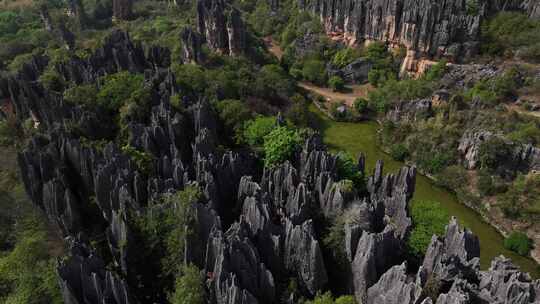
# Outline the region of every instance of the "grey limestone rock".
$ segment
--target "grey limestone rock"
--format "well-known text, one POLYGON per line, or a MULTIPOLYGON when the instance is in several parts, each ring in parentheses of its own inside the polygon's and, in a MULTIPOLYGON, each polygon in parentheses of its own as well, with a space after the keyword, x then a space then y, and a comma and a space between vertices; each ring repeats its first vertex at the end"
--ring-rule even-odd
POLYGON ((300 225, 294 225, 290 220, 286 219, 285 228, 284 256, 285 266, 288 270, 296 272, 303 286, 313 295, 327 283, 328 278, 321 250, 318 242, 314 234, 313 223, 309 220, 300 225))
POLYGON ((393 267, 383 274, 377 283, 368 289, 367 304, 376 304, 380 303, 393 304, 415 304, 420 297, 422 288, 409 279, 406 273, 406 264, 404 263, 393 267))

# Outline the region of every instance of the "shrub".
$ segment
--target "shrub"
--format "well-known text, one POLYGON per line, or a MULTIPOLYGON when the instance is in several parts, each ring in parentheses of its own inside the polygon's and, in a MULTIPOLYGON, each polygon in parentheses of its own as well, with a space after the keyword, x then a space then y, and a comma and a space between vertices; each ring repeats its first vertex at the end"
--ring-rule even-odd
POLYGON ((5 303, 50 303, 55 304, 63 303, 56 277, 55 264, 54 258, 49 255, 51 240, 47 235, 44 223, 34 215, 30 216, 26 214, 23 219, 17 219, 17 226, 18 228, 15 245, 12 249, 2 253, 0 257, 0 299, 5 303))
POLYGON ((390 151, 390 155, 396 160, 400 161, 404 161, 409 155, 409 153, 405 145, 401 144, 394 144, 396 145, 392 145, 390 151))
POLYGON ((122 152, 130 157, 135 164, 138 170, 142 173, 149 175, 153 169, 153 161, 154 159, 152 155, 146 152, 140 151, 133 147, 129 145, 122 146, 122 152))
POLYGON ((246 105, 239 100, 224 100, 217 103, 217 108, 220 118, 223 122, 225 129, 229 132, 231 136, 236 135, 239 139, 241 136, 242 128, 246 121, 252 117, 251 112, 247 109, 246 105))
POLYGON ((384 83, 384 85, 368 93, 369 104, 371 108, 380 112, 384 112, 393 104, 399 101, 406 100, 410 100, 429 96, 433 92, 430 82, 423 80, 405 80, 399 81, 391 80, 384 83))
POLYGON ((355 60, 359 58, 361 55, 361 51, 358 49, 346 47, 336 52, 336 53, 332 59, 332 65, 333 65, 339 68, 342 68, 351 63, 355 60))
POLYGON ((265 136, 269 134, 276 126, 276 121, 275 117, 269 117, 259 116, 254 119, 248 121, 245 125, 243 133, 243 140, 252 146, 263 146, 265 136))
POLYGON ((318 85, 324 85, 326 82, 326 72, 324 62, 320 60, 315 59, 311 59, 307 61, 303 64, 302 74, 303 78, 318 85))
POLYGON ((355 304, 356 302, 354 296, 348 295, 341 296, 334 300, 333 296, 332 296, 331 292, 327 292, 323 294, 319 293, 318 292, 314 299, 310 301, 306 301, 305 304, 355 304))
POLYGON ((309 115, 308 104, 304 97, 296 93, 291 99, 291 105, 286 113, 286 118, 292 123, 297 126, 302 127, 307 127, 309 124, 309 115))
POLYGON ((103 85, 101 86, 97 95, 97 102, 103 107, 111 111, 117 111, 127 102, 144 88, 144 79, 143 75, 137 74, 132 74, 126 71, 105 76, 100 79, 100 81, 103 85))
POLYGON ((446 68, 447 63, 446 60, 441 60, 434 65, 430 67, 427 71, 423 76, 423 80, 424 79, 428 81, 431 81, 440 79, 444 74, 446 72, 447 66, 446 68))
MULTIPOLYGON (((133 242, 141 254, 131 256, 130 264, 133 269, 132 273, 128 272, 128 278, 131 283, 141 287, 135 291, 139 296, 149 299, 153 302, 164 303, 166 295, 158 291, 172 291, 175 287, 175 281, 178 273, 183 274, 178 278, 181 287, 184 283, 193 281, 193 269, 187 269, 188 278, 184 276, 187 270, 183 267, 185 243, 186 240, 193 240, 191 249, 196 250, 199 246, 197 242, 198 236, 193 208, 193 204, 198 202, 203 195, 197 184, 190 184, 180 191, 165 194, 152 202, 156 208, 149 206, 150 210, 141 214, 129 214, 130 226, 133 233, 133 242), (146 274, 141 277, 141 273, 146 274)), ((177 294, 194 295, 191 290, 179 289, 177 294)), ((170 297, 175 298, 173 293, 170 297)))
POLYGON ((174 293, 170 296, 169 300, 171 304, 204 304, 204 285, 203 287, 200 271, 196 266, 192 265, 187 266, 183 267, 181 275, 176 278, 174 293))
POLYGON ((444 170, 437 175, 437 180, 440 185, 448 189, 456 191, 464 186, 468 184, 467 174, 466 170, 462 166, 458 165, 453 165, 442 169, 444 170))
POLYGON ((411 207, 411 213, 413 224, 413 228, 409 237, 408 246, 412 254, 417 257, 422 257, 430 244, 433 233, 440 236, 445 233, 445 226, 448 224, 449 216, 445 209, 438 202, 428 201, 414 201, 411 207))
POLYGON ((494 173, 499 166, 507 161, 512 154, 511 146, 502 139, 497 137, 492 137, 481 144, 479 150, 478 154, 480 160, 481 168, 486 170, 490 173, 494 173))
POLYGON ((278 65, 273 64, 271 65, 265 65, 259 72, 256 77, 255 84, 255 90, 257 95, 261 97, 266 97, 266 98, 274 96, 279 97, 284 97, 292 95, 294 91, 294 84, 290 78, 284 70, 278 65))
POLYGON ((329 111, 330 113, 336 120, 341 121, 346 121, 350 118, 351 114, 348 108, 343 101, 339 101, 341 102, 331 102, 329 111))
POLYGON ((528 236, 524 233, 515 231, 510 234, 504 241, 504 247, 517 253, 523 256, 527 256, 532 248, 533 246, 532 240, 528 238, 528 236))
POLYGON ((342 78, 338 76, 333 76, 329 79, 328 84, 328 86, 334 91, 341 91, 344 89, 345 85, 345 84, 342 78))
POLYGON ((293 130, 289 129, 286 127, 277 127, 272 130, 269 134, 264 137, 265 166, 273 166, 283 162, 291 158, 297 150, 300 144, 301 139, 299 135, 293 130))
POLYGON ((94 84, 89 84, 87 85, 82 85, 71 87, 65 90, 63 94, 64 100, 66 102, 75 105, 79 104, 80 105, 85 105, 91 107, 97 106, 96 100, 98 92, 94 84))
POLYGON ((339 152, 337 155, 337 161, 336 165, 337 169, 337 173, 340 179, 351 180, 354 184, 355 188, 359 191, 363 191, 365 186, 363 173, 359 170, 358 165, 350 153, 344 152, 339 152))
POLYGON ((523 59, 537 62, 540 58, 535 56, 535 49, 538 49, 540 38, 540 21, 528 18, 526 14, 513 12, 501 12, 483 24, 481 30, 483 42, 481 46, 481 51, 486 54, 499 56, 518 51, 523 59))
POLYGON ((357 98, 354 102, 354 106, 355 108, 358 113, 363 114, 367 112, 368 108, 368 102, 366 99, 362 98, 357 98))
POLYGON ((503 212, 509 217, 526 219, 532 221, 538 221, 540 218, 540 175, 532 173, 528 175, 518 175, 517 177, 509 187, 507 192, 499 196, 498 200, 501 204, 503 212))

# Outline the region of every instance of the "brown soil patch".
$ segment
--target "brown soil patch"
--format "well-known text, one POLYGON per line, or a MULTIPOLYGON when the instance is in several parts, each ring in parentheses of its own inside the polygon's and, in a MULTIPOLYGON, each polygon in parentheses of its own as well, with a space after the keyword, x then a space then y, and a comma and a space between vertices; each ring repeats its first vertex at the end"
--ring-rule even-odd
POLYGON ((351 91, 347 93, 343 92, 334 92, 332 89, 328 88, 319 87, 307 82, 300 82, 298 85, 303 88, 314 93, 322 96, 329 102, 339 102, 343 101, 347 106, 353 106, 355 100, 360 97, 366 98, 369 91, 373 89, 371 85, 368 84, 364 85, 354 85, 346 86, 346 89, 351 91))

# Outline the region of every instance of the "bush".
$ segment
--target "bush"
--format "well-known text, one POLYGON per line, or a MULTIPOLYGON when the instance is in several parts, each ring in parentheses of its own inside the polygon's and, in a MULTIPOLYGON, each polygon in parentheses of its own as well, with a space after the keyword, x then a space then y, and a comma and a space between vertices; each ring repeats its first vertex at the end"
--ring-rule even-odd
POLYGON ((265 164, 268 167, 276 165, 285 161, 291 158, 297 150, 301 142, 300 136, 293 130, 289 129, 286 127, 277 127, 272 130, 269 134, 264 137, 264 142, 265 164))
POLYGON ((468 184, 467 172, 462 166, 458 165, 453 165, 448 167, 447 167, 441 172, 437 175, 437 180, 440 185, 448 189, 456 191, 461 188, 468 184))
POLYGON ((481 30, 483 42, 481 46, 481 50, 484 54, 500 56, 517 52, 523 59, 538 62, 537 51, 540 47, 540 21, 528 18, 527 14, 512 12, 501 12, 483 24, 481 30))
POLYGON ((348 295, 341 296, 334 300, 333 296, 332 295, 329 291, 323 294, 319 293, 318 293, 312 301, 306 301, 305 304, 355 304, 356 302, 354 296, 348 295))
POLYGON ((331 102, 329 110, 330 114, 338 121, 346 121, 350 119, 351 118, 351 114, 348 108, 343 101, 339 101, 341 102, 331 102))
POLYGON ((152 172, 153 168, 153 161, 154 159, 152 155, 146 152, 137 150, 137 149, 129 145, 122 146, 122 152, 130 157, 135 164, 138 170, 142 173, 148 175, 152 172))
POLYGON ((334 91, 341 91, 344 89, 345 85, 345 84, 342 78, 338 76, 333 76, 329 79, 328 84, 328 86, 334 91))
POLYGON ((430 82, 423 80, 405 80, 399 81, 391 80, 384 83, 384 85, 376 89, 369 92, 368 96, 370 107, 371 108, 380 112, 384 112, 394 103, 405 100, 410 100, 427 97, 431 94, 433 90, 430 82))
POLYGON ((255 85, 256 89, 255 90, 257 95, 264 98, 275 97, 282 97, 291 96, 294 92, 294 84, 290 78, 284 70, 278 65, 273 64, 271 65, 265 65, 259 72, 256 77, 255 85))
POLYGON ((432 81, 440 79, 443 76, 447 69, 446 64, 447 66, 447 64, 446 60, 441 60, 434 65, 430 67, 427 71, 423 76, 423 80, 424 79, 428 81, 432 81))
POLYGON ((361 51, 357 49, 353 48, 346 47, 336 52, 336 53, 332 59, 332 65, 333 65, 339 68, 342 68, 351 63, 355 60, 359 58, 361 55, 361 51))
POLYGON ((116 112, 126 103, 131 101, 130 100, 144 88, 144 79, 143 75, 137 74, 132 74, 126 71, 104 76, 99 80, 102 84, 97 95, 97 102, 104 108, 116 112))
POLYGON ((291 105, 286 113, 286 118, 292 123, 297 126, 302 127, 307 127, 309 124, 309 115, 310 113, 308 109, 308 104, 304 97, 296 93, 291 99, 291 105))
POLYGON ((359 114, 363 114, 367 112, 368 110, 368 102, 366 99, 362 98, 357 98, 354 102, 354 106, 356 110, 359 114))
POLYGON ((365 187, 363 172, 359 171, 358 164, 354 159, 350 153, 344 152, 339 152, 337 155, 337 161, 336 165, 337 169, 337 173, 340 179, 349 180, 353 182, 355 188, 359 191, 363 191, 365 187))
POLYGON ((19 230, 17 234, 15 247, 8 251, 4 252, 0 256, 0 300, 4 303, 63 303, 56 277, 55 264, 54 258, 50 256, 49 251, 52 244, 51 239, 47 236, 44 222, 33 216, 26 215, 24 219, 17 219, 17 225, 19 230))
POLYGON ((135 291, 139 297, 147 299, 151 302, 164 303, 167 292, 176 289, 178 293, 174 292, 169 298, 176 299, 175 295, 189 295, 196 299, 195 287, 190 283, 194 281, 193 269, 183 267, 185 244, 185 240, 193 240, 191 249, 196 250, 199 246, 197 242, 198 233, 193 205, 201 199, 202 193, 197 184, 190 184, 180 191, 164 194, 152 203, 158 206, 149 206, 149 210, 142 214, 129 214, 130 226, 133 233, 133 242, 141 254, 131 256, 130 264, 133 272, 128 272, 128 281, 136 286, 142 286, 135 291), (175 279, 178 279, 178 284, 175 284, 175 279), (183 275, 177 277, 178 272, 183 275))
POLYGON ((235 136, 239 139, 241 139, 243 125, 252 117, 251 111, 249 111, 244 103, 239 100, 224 100, 217 103, 217 108, 220 119, 222 120, 226 131, 228 131, 228 136, 235 136))
POLYGON ((259 116, 254 119, 247 122, 245 125, 243 133, 243 139, 247 143, 252 146, 263 146, 265 136, 267 135, 276 127, 277 123, 275 117, 269 117, 259 116))
POLYGON ((324 85, 326 82, 326 72, 324 62, 316 59, 312 59, 305 62, 303 66, 302 73, 303 78, 318 85, 324 85))
POLYGON ((521 218, 530 221, 536 221, 540 220, 540 175, 532 173, 528 175, 518 175, 517 177, 509 187, 507 192, 497 198, 501 205, 501 207, 506 216, 516 219, 521 218))
POLYGON ((392 145, 390 151, 390 155, 396 160, 400 161, 404 161, 409 155, 409 153, 405 145, 401 144, 394 144, 396 145, 392 145))
POLYGON ((515 231, 510 234, 504 241, 504 247, 519 254, 519 255, 526 256, 528 255, 533 246, 532 240, 528 238, 528 236, 524 233, 515 231))
POLYGON ((204 304, 204 287, 202 283, 202 278, 199 270, 196 266, 192 265, 187 266, 183 267, 181 275, 176 278, 175 287, 174 293, 170 296, 169 300, 171 304, 204 304))
POLYGON ((486 170, 490 173, 494 173, 498 167, 508 161, 512 154, 511 146, 502 139, 497 137, 492 137, 481 144, 479 150, 478 154, 480 160, 481 168, 486 170))
POLYGON ((438 202, 428 201, 414 201, 411 207, 411 215, 413 223, 413 228, 409 237, 408 246, 412 254, 417 257, 422 257, 430 244, 432 236, 435 234, 441 236, 445 233, 445 228, 449 220, 449 216, 446 210, 438 202))
POLYGON ((63 96, 65 102, 75 105, 84 105, 90 107, 95 107, 98 105, 96 102, 98 92, 94 84, 89 84, 87 85, 82 85, 71 87, 64 91, 63 96))

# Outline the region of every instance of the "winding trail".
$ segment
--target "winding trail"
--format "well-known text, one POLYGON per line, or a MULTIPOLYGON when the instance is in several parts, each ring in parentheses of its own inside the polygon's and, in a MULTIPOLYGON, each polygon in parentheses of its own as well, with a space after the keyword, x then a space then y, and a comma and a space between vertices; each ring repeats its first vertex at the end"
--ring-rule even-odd
MULTIPOLYGON (((510 259, 524 271, 529 272, 533 278, 540 278, 540 268, 536 262, 530 258, 520 256, 504 248, 503 243, 503 236, 493 227, 484 221, 478 213, 458 201, 456 195, 438 186, 426 176, 418 174, 416 180, 416 186, 413 201, 424 200, 432 200, 440 202, 443 208, 447 210, 449 215, 457 217, 462 224, 472 230, 479 237, 481 250, 481 269, 488 268, 493 258, 502 254, 510 259)), ((377 135, 379 125, 372 121, 357 123, 337 122, 330 119, 312 104, 309 109, 315 119, 318 128, 322 133, 324 142, 332 152, 343 151, 349 152, 352 156, 363 152, 366 157, 366 169, 368 173, 374 169, 375 162, 379 159, 384 160, 384 172, 395 172, 406 164, 396 161, 378 148, 377 135)), ((340 100, 348 100, 324 88, 317 87, 312 84, 301 82, 298 86, 333 101, 340 100)), ((355 98, 365 96, 366 92, 353 91, 344 95, 348 98, 355 98)), ((268 49, 273 53, 280 50, 279 46, 273 45, 268 49)))

